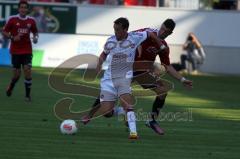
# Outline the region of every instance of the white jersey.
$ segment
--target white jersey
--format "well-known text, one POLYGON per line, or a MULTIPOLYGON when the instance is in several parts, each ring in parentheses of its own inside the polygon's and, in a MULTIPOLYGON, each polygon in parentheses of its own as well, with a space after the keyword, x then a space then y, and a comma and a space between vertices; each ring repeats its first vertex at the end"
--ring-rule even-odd
POLYGON ((143 31, 145 32, 129 32, 127 38, 121 41, 117 41, 116 36, 111 36, 106 42, 104 47, 104 51, 107 56, 106 63, 107 61, 108 66, 107 70, 105 70, 104 74, 103 79, 122 78, 132 78, 133 74, 133 68, 132 68, 135 57, 137 47, 147 38, 147 32, 143 31))

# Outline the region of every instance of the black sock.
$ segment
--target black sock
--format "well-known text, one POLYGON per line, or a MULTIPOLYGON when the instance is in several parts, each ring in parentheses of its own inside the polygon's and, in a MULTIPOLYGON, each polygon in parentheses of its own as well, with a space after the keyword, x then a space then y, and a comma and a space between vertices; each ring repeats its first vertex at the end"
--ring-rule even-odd
POLYGON ((165 97, 161 97, 161 98, 157 96, 155 99, 154 103, 153 103, 151 116, 153 121, 155 121, 157 118, 159 114, 160 110, 164 105, 166 96, 165 97))
POLYGON ((92 109, 89 111, 88 116, 92 118, 98 110, 100 107, 100 98, 99 97, 97 98, 96 99, 93 105, 92 104, 92 109))
POLYGON ((31 88, 32 82, 32 78, 27 79, 26 77, 24 82, 25 86, 25 89, 26 97, 30 97, 31 88))
POLYGON ((12 78, 11 82, 8 89, 12 90, 14 87, 16 83, 19 79, 20 78, 12 78))
POLYGON ((93 105, 91 106, 94 107, 95 107, 99 105, 100 103, 100 98, 99 97, 97 98, 96 99, 93 105))

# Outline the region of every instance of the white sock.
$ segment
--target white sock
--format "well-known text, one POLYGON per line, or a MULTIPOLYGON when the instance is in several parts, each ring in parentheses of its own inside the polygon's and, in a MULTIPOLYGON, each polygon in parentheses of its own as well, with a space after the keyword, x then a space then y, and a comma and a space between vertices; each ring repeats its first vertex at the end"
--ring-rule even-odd
POLYGON ((129 127, 130 133, 137 133, 136 128, 136 117, 134 112, 133 111, 129 111, 128 113, 127 111, 127 119, 129 127))

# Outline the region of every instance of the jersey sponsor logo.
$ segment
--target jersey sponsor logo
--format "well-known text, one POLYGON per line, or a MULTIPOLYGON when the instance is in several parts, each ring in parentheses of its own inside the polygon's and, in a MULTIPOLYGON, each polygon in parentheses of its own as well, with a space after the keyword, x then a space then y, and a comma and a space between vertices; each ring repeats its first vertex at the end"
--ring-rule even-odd
POLYGON ((28 32, 28 29, 24 28, 18 28, 18 33, 25 34, 29 33, 28 32))
MULTIPOLYGON (((123 63, 126 67, 127 63, 126 65, 127 56, 129 55, 122 53, 118 53, 113 55, 111 65, 112 63, 112 67, 115 66, 117 66, 120 70, 121 68, 120 64, 121 66, 123 63)), ((116 72, 117 74, 120 72, 116 72)))
POLYGON ((123 53, 117 53, 119 54, 114 54, 113 57, 114 58, 120 59, 127 58, 127 55, 123 53))

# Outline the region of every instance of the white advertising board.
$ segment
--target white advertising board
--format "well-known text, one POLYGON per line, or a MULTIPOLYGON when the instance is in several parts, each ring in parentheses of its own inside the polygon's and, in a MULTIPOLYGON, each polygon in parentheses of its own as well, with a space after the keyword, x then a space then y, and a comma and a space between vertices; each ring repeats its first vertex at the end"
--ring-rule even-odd
POLYGON ((80 35, 58 34, 40 34, 39 42, 38 44, 34 46, 34 49, 43 51, 43 57, 41 65, 43 67, 55 67, 59 65, 68 59, 74 56, 82 54, 93 54, 99 56, 103 49, 104 44, 108 36, 94 36, 80 35))

